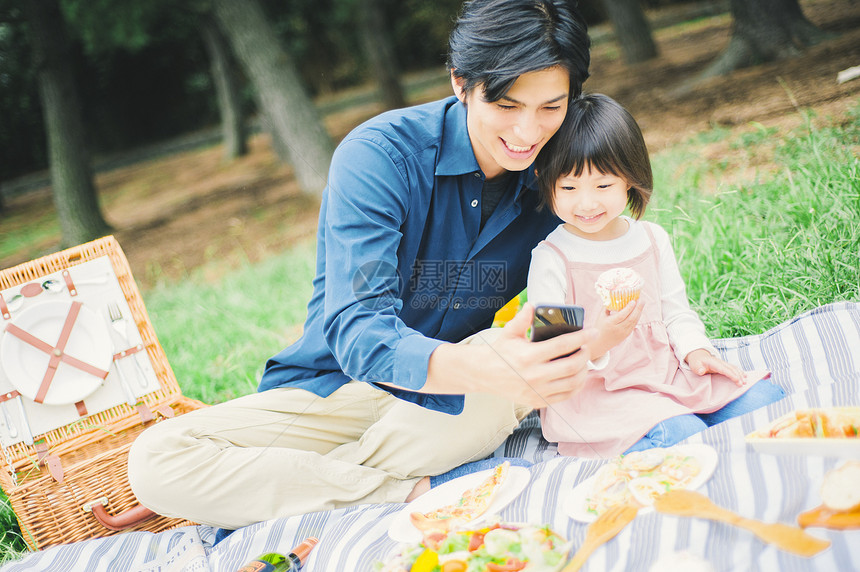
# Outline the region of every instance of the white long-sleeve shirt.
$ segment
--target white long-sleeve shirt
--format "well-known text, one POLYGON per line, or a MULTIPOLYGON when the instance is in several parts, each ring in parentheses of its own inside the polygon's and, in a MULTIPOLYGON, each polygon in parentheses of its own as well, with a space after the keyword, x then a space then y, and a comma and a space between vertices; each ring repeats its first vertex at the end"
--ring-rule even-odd
MULTIPOLYGON (((603 264, 622 263, 635 257, 649 248, 650 244, 644 225, 649 225, 654 235, 659 254, 659 269, 662 287, 661 298, 664 322, 667 328, 670 343, 677 358, 686 367, 685 357, 693 350, 706 349, 715 356, 720 356, 706 335, 704 325, 696 313, 690 308, 686 293, 686 286, 681 276, 668 233, 657 224, 624 217, 629 223, 628 231, 622 237, 606 241, 596 241, 585 239, 573 234, 560 225, 547 238, 564 252, 570 261, 603 264)), ((529 301, 534 304, 563 304, 566 298, 567 282, 565 265, 556 252, 546 245, 540 244, 533 249, 527 287, 529 301)))

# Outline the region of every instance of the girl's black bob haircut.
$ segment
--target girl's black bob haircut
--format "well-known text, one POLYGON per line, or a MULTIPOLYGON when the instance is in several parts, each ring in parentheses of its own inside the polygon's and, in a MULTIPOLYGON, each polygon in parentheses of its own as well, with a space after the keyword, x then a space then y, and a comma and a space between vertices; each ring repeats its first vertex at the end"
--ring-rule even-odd
POLYGON ((632 215, 637 219, 641 218, 650 199, 653 188, 653 177, 648 151, 639 127, 630 113, 610 97, 600 94, 584 94, 571 102, 564 121, 558 131, 540 152, 535 162, 541 198, 540 207, 552 204, 557 179, 570 174, 577 177, 587 168, 623 178, 629 186, 627 203, 632 215))
POLYGON ((587 27, 577 8, 575 0, 471 0, 466 2, 449 38, 448 69, 457 78, 463 80, 463 86, 467 94, 481 85, 485 101, 492 102, 500 100, 521 75, 558 66, 568 70, 570 78, 570 98, 578 96, 587 77, 590 60, 587 27))

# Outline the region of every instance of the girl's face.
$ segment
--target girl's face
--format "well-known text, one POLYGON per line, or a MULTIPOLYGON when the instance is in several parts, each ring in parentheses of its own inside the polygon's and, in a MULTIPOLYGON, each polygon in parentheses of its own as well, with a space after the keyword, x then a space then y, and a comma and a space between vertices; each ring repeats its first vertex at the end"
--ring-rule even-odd
POLYGON ((568 174, 561 177, 556 181, 553 197, 553 210, 565 223, 565 229, 578 236, 592 240, 609 240, 620 237, 626 232, 628 225, 624 219, 618 218, 627 206, 629 186, 625 179, 615 175, 602 173, 587 166, 578 177, 568 174))
POLYGON ((521 75, 501 100, 489 102, 482 100, 482 89, 480 85, 466 95, 463 91, 459 79, 452 77, 454 91, 467 107, 467 123, 470 140, 479 166, 487 178, 493 178, 507 171, 522 171, 530 166, 541 149, 558 129, 565 117, 569 95, 569 73, 560 66, 521 75))

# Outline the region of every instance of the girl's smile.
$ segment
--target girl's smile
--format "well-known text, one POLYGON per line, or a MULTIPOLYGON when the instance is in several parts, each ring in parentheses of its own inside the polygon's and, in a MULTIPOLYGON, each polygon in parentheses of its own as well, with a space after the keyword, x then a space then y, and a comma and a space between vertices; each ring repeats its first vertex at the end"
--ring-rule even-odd
POLYGON ((628 225, 624 219, 619 218, 627 206, 629 185, 623 178, 609 173, 603 173, 586 166, 578 177, 570 173, 559 178, 556 184, 553 197, 553 207, 555 212, 565 223, 565 229, 576 235, 593 240, 609 240, 620 237, 626 232, 628 225))

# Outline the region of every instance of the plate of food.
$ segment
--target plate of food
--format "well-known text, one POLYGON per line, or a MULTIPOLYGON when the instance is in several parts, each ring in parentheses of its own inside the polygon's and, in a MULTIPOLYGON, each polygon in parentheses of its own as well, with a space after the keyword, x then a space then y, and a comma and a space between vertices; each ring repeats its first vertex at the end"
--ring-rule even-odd
POLYGON ((593 522, 601 514, 611 507, 623 503, 634 503, 642 507, 641 512, 650 511, 655 497, 664 492, 675 489, 698 489, 711 477, 716 467, 718 458, 715 448, 702 444, 687 444, 664 448, 654 448, 615 457, 600 468, 596 474, 584 480, 569 492, 563 508, 572 519, 585 523, 593 522))
POLYGON ((473 571, 516 570, 526 572, 556 572, 564 566, 572 544, 547 526, 493 522, 482 527, 444 532, 437 532, 426 535, 422 541, 401 544, 396 551, 383 561, 374 563, 374 572, 429 572, 440 570, 459 572, 473 571))
POLYGON ((495 468, 466 475, 441 484, 415 499, 394 516, 388 531, 391 538, 401 542, 419 542, 428 532, 444 532, 477 524, 485 518, 496 514, 511 502, 524 490, 530 479, 530 472, 525 467, 511 466, 506 460, 495 468))
POLYGON ((783 415, 766 426, 747 435, 745 441, 759 453, 782 455, 803 455, 830 456, 860 459, 860 407, 830 407, 796 410, 783 415))

